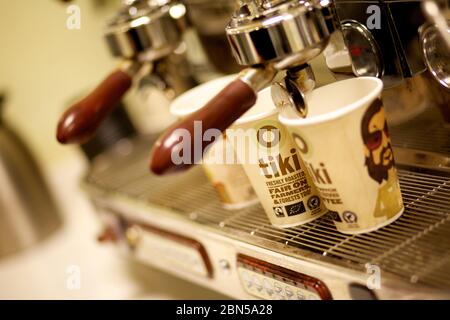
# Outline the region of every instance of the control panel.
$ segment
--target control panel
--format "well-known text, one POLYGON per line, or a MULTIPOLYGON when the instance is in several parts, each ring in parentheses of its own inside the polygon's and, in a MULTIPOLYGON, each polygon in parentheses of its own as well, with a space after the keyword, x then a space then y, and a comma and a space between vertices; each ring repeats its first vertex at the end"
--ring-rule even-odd
POLYGON ((317 279, 292 270, 288 269, 254 258, 239 253, 237 260, 237 269, 241 283, 247 293, 262 299, 295 300, 328 300, 332 299, 331 294, 323 282, 317 279))

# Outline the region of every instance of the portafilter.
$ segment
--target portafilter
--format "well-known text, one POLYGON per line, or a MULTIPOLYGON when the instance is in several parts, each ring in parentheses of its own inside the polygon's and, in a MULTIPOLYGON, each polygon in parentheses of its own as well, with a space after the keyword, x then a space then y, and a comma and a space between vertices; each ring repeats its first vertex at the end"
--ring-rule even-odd
POLYGON ((202 150, 206 149, 212 142, 193 135, 202 135, 207 129, 214 128, 223 131, 255 104, 258 91, 270 85, 278 74, 283 80, 272 83, 272 96, 275 104, 289 103, 300 115, 305 116, 308 109, 303 95, 314 87, 314 76, 307 62, 320 54, 328 44, 329 38, 335 27, 329 2, 285 0, 248 0, 242 2, 240 7, 233 15, 226 31, 234 57, 240 65, 247 66, 239 76, 201 109, 174 125, 165 132, 154 146, 151 159, 151 170, 158 175, 185 169, 198 162, 203 153, 193 152, 190 164, 173 165, 172 154, 179 152, 181 136, 186 130, 191 134, 192 151, 195 141, 202 141, 202 150), (202 130, 193 130, 197 120, 202 122, 202 130))
POLYGON ((86 97, 72 106, 62 115, 57 128, 57 138, 60 143, 84 143, 92 137, 104 119, 111 113, 134 82, 156 83, 160 90, 170 91, 173 96, 181 93, 191 88, 197 84, 190 73, 182 38, 185 25, 184 19, 185 9, 183 4, 176 0, 125 0, 119 12, 108 24, 105 33, 105 38, 112 55, 120 59, 120 66, 108 76, 86 97), (160 88, 163 83, 165 88, 160 88))

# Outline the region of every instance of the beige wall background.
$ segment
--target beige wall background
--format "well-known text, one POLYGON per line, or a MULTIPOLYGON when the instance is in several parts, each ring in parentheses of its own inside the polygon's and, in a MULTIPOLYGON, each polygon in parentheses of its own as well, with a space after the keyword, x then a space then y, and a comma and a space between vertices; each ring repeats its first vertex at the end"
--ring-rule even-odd
POLYGON ((66 26, 66 21, 69 15, 66 11, 69 5, 57 0, 0 0, 0 91, 6 91, 8 96, 3 113, 6 122, 15 128, 31 147, 40 164, 46 168, 56 162, 79 155, 77 148, 58 145, 55 138, 55 130, 58 118, 71 99, 87 88, 96 84, 114 67, 115 62, 110 55, 102 37, 102 31, 107 18, 113 15, 119 4, 119 0, 96 1, 92 0, 77 0, 72 2, 81 8, 81 30, 69 30, 66 26))

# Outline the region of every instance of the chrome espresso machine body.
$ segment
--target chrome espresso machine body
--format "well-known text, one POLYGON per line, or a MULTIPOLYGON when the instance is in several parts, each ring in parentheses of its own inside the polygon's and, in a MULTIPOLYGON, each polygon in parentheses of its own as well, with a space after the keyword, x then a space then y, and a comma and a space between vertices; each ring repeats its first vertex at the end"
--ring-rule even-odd
MULTIPOLYGON (((226 29, 232 52, 240 65, 247 67, 238 78, 255 91, 271 85, 273 101, 277 104, 291 105, 301 115, 308 111, 304 95, 316 85, 314 70, 308 63, 323 52, 327 64, 336 77, 369 75, 381 77, 385 84, 384 98, 388 108, 388 117, 395 117, 396 98, 405 106, 396 114, 411 113, 406 117, 399 117, 390 127, 405 209, 404 214, 394 223, 377 231, 359 235, 345 235, 337 232, 329 215, 296 228, 282 229, 271 226, 260 205, 232 211, 225 210, 201 170, 195 169, 175 175, 161 177, 148 173, 148 150, 155 141, 152 137, 140 137, 125 144, 121 143, 96 158, 83 184, 104 222, 105 231, 100 238, 114 243, 126 253, 147 264, 235 298, 292 299, 371 299, 450 298, 450 134, 450 126, 445 120, 445 112, 449 108, 448 89, 445 84, 448 53, 436 44, 445 44, 445 39, 437 36, 442 30, 429 23, 426 12, 418 1, 255 1, 242 1, 226 29), (370 30, 366 23, 373 11, 366 11, 372 4, 379 7, 382 28, 370 30), (410 9, 409 14, 401 14, 400 5, 410 9), (414 24, 403 24, 410 18, 414 24), (397 96, 388 90, 397 91, 397 96)), ((162 171, 170 169, 163 163, 159 167, 162 171)))

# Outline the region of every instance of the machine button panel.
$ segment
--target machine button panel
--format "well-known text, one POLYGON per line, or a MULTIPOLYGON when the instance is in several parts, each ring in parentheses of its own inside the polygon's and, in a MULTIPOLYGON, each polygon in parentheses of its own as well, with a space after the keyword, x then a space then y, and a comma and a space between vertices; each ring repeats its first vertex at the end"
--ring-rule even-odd
POLYGON ((247 293, 262 299, 289 300, 327 300, 332 299, 331 294, 323 282, 315 278, 260 260, 240 254, 239 253, 237 262, 238 272, 241 283, 247 293))

